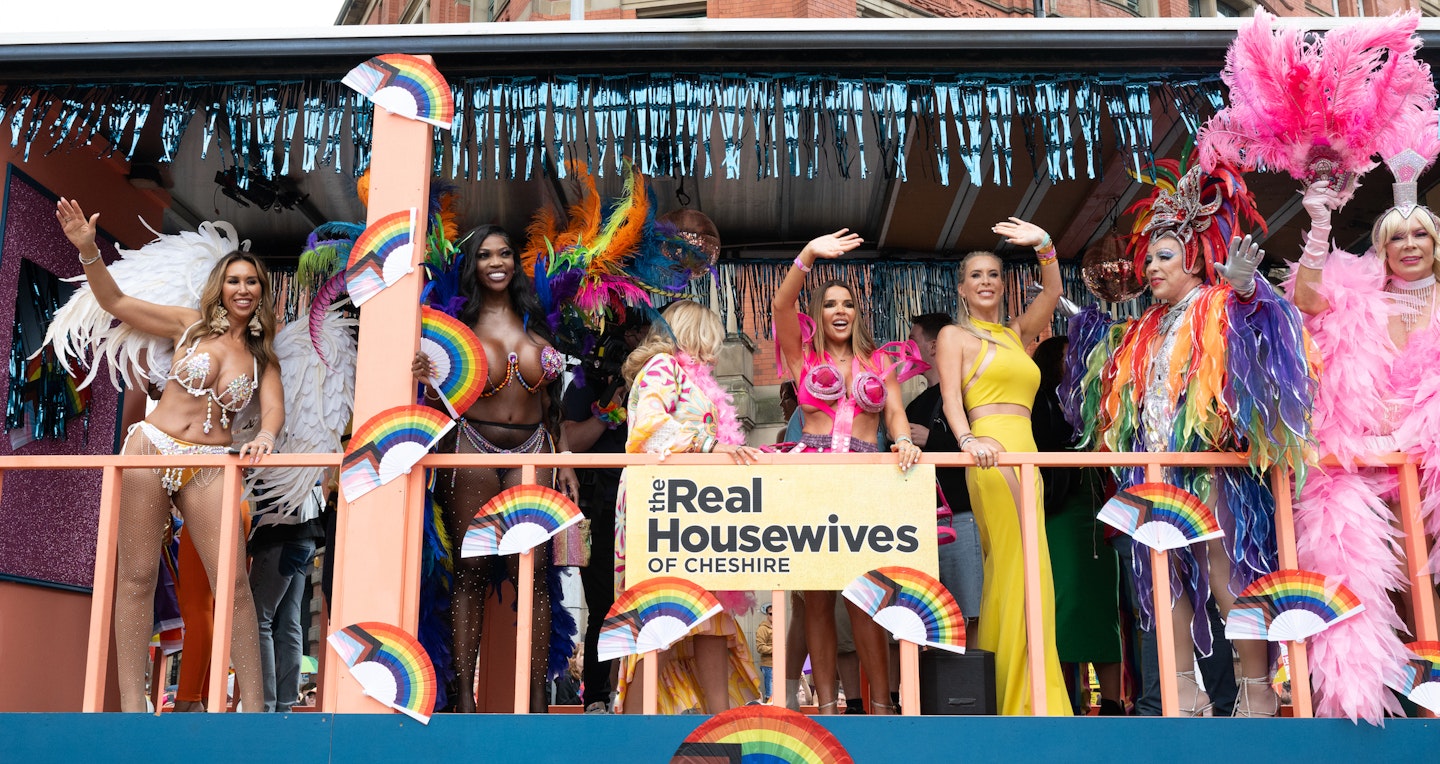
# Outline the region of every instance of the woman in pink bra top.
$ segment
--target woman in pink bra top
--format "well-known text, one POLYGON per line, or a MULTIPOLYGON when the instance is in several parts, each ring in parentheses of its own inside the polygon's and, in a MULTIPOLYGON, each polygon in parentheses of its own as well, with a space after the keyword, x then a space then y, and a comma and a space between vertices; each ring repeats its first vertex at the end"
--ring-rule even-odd
MULTIPOLYGON (((559 423, 559 378, 564 367, 560 353, 549 343, 549 329, 530 278, 518 271, 519 259, 506 230, 488 224, 466 234, 459 278, 459 292, 465 301, 457 318, 472 329, 485 348, 489 377, 480 398, 457 420, 457 426, 441 445, 458 453, 549 453, 567 449, 559 423)), ((485 599, 490 580, 491 557, 461 558, 458 543, 453 546, 454 586, 451 606, 454 666, 460 688, 473 688, 480 646, 485 599)), ((435 489, 451 539, 461 539, 475 513, 498 493, 521 482, 521 470, 506 468, 473 468, 441 471, 435 489)), ((532 711, 546 712, 545 674, 548 658, 551 613, 546 571, 550 558, 548 543, 536 555, 534 635, 532 655, 532 711)), ((573 499, 578 491, 573 469, 566 468, 553 475, 551 470, 537 470, 537 483, 556 486, 573 499)), ((454 711, 475 712, 476 695, 462 689, 457 695, 454 711)), ((417 353, 411 370, 422 382, 434 375, 425 356, 417 353)), ((517 578, 518 557, 506 557, 512 579, 517 578)), ((438 394, 427 389, 426 396, 439 409, 438 394)))
MULTIPOLYGON (((816 259, 835 259, 863 244, 862 238, 843 229, 809 242, 795 260, 772 300, 772 317, 782 373, 797 381, 798 400, 804 413, 803 443, 806 448, 847 452, 876 452, 881 413, 890 433, 901 433, 890 448, 899 454, 899 468, 907 471, 919 459, 920 451, 911 441, 897 376, 917 372, 918 348, 907 353, 902 342, 878 349, 853 291, 843 283, 830 281, 811 291, 808 317, 800 314, 796 306, 804 282, 816 259)), ((817 705, 821 714, 835 714, 836 635, 834 617, 835 591, 805 591, 805 630, 815 682, 817 705)), ((870 712, 890 715, 888 651, 884 632, 873 620, 848 601, 857 651, 871 686, 870 712)))
MULTIPOLYGON (((237 251, 225 256, 214 266, 202 291, 199 309, 155 304, 124 294, 108 271, 95 242, 97 213, 87 218, 78 203, 61 198, 55 212, 67 238, 77 247, 88 284, 101 308, 137 331, 176 340, 176 360, 155 410, 129 430, 122 453, 135 455, 226 453, 232 444, 232 417, 259 395, 261 431, 239 450, 252 464, 273 450, 275 437, 284 423, 284 397, 273 343, 275 324, 268 271, 254 255, 237 251)), ((172 503, 182 516, 212 583, 217 575, 223 484, 213 481, 220 469, 172 468, 123 472, 114 627, 122 711, 146 712, 145 675, 153 621, 153 600, 161 546, 172 503)), ((237 554, 242 562, 236 572, 231 656, 245 710, 260 711, 263 697, 257 619, 245 566, 242 534, 237 534, 237 554)))

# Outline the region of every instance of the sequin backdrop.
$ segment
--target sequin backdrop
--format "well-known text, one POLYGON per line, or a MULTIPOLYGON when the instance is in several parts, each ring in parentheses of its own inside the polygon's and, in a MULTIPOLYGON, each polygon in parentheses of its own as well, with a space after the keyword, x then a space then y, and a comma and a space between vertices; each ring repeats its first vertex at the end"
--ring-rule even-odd
MULTIPOLYGON (((53 582, 88 587, 92 584, 100 484, 100 470, 68 471, 25 470, 6 473, 0 495, 0 573, 53 582)), ((7 176, 4 199, 3 238, 0 242, 0 327, 12 327, 22 257, 65 279, 81 273, 74 249, 65 238, 54 218, 55 198, 11 166, 7 176)), ((102 372, 93 389, 88 429, 80 418, 71 421, 67 440, 42 439, 12 452, 8 438, 0 438, 0 454, 108 454, 113 451, 119 396, 102 372)), ((9 387, 9 369, 0 363, 0 390, 9 387)), ((102 245, 107 261, 113 257, 113 244, 102 245)), ((9 349, 12 338, 8 331, 0 345, 9 349)))

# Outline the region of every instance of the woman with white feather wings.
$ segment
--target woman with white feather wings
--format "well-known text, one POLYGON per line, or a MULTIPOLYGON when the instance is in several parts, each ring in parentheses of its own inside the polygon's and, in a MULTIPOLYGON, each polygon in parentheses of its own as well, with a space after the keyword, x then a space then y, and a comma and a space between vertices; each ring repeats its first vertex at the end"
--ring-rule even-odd
MULTIPOLYGON (((45 338, 65 366, 76 360, 90 367, 84 383, 94 380, 102 357, 110 363, 112 381, 138 387, 137 373, 164 387, 155 410, 128 433, 124 454, 225 453, 235 446, 251 465, 279 447, 289 451, 337 451, 353 399, 354 340, 347 329, 354 324, 326 300, 316 304, 308 338, 304 322, 294 322, 277 338, 268 272, 227 223, 203 223, 198 232, 163 237, 107 267, 94 242, 97 214, 87 218, 76 201, 61 199, 56 214, 68 238, 79 250, 87 284, 58 312, 45 338)), ((125 471, 122 492, 115 623, 123 711, 144 711, 145 649, 151 635, 151 611, 162 529, 172 503, 186 521, 212 582, 218 561, 220 487, 213 479, 218 470, 167 469, 125 471)), ((255 607, 243 564, 237 575, 231 652, 242 700, 258 711, 263 697, 255 607)), ((253 480, 274 495, 273 512, 294 513, 322 470, 284 468, 260 471, 253 480)))

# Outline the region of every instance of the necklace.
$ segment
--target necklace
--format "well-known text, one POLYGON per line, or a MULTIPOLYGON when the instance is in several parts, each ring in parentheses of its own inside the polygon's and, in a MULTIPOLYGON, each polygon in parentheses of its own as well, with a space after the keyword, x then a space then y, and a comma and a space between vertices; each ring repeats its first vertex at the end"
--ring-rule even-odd
POLYGON ((1426 310, 1433 302, 1436 281, 1434 274, 1414 281, 1406 281, 1393 277, 1388 280, 1385 287, 1386 292, 1395 296, 1395 301, 1400 308, 1399 316, 1407 336, 1412 332, 1426 310))

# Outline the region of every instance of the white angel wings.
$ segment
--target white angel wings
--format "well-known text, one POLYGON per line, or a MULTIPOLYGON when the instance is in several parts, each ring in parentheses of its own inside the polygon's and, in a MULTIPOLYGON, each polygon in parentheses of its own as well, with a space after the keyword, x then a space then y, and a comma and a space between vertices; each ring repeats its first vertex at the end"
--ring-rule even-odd
MULTIPOLYGON (((285 395, 286 425, 276 444, 277 452, 337 452, 353 406, 356 355, 355 320, 345 315, 339 302, 331 303, 335 292, 327 289, 318 297, 308 320, 293 320, 277 334, 275 344, 285 395)), ((88 370, 80 385, 89 385, 97 375, 101 360, 108 362, 111 381, 117 388, 143 389, 146 380, 162 386, 174 354, 173 340, 140 332, 114 318, 100 307, 88 285, 81 286, 57 312, 44 341, 54 347, 61 366, 74 375, 73 366, 88 370)), ((123 293, 157 304, 199 308, 202 287, 215 264, 229 252, 250 249, 228 222, 201 223, 197 232, 161 235, 138 251, 120 250, 121 258, 108 267, 123 293)), ((246 484, 251 490, 260 489, 265 497, 264 517, 257 524, 298 522, 309 518, 302 515, 311 488, 324 472, 323 468, 272 468, 253 471, 246 484)), ((233 430, 236 446, 253 436, 259 407, 254 402, 237 416, 233 430)))
MULTIPOLYGON (((78 386, 90 385, 98 372, 101 358, 108 362, 111 381, 119 389, 123 380, 126 387, 143 389, 144 380, 131 376, 141 372, 163 386, 163 378, 170 367, 174 349, 172 339, 143 333, 115 320, 99 306, 88 284, 82 285, 56 313, 43 342, 54 347, 60 365, 77 377, 72 361, 89 370, 78 386)), ((158 234, 155 240, 136 251, 120 249, 121 259, 110 265, 108 269, 124 293, 156 304, 199 308, 202 287, 214 265, 225 255, 235 250, 249 251, 250 242, 240 240, 233 226, 220 221, 201 223, 197 231, 172 235, 158 234)), ((66 281, 85 282, 83 275, 66 281)))

